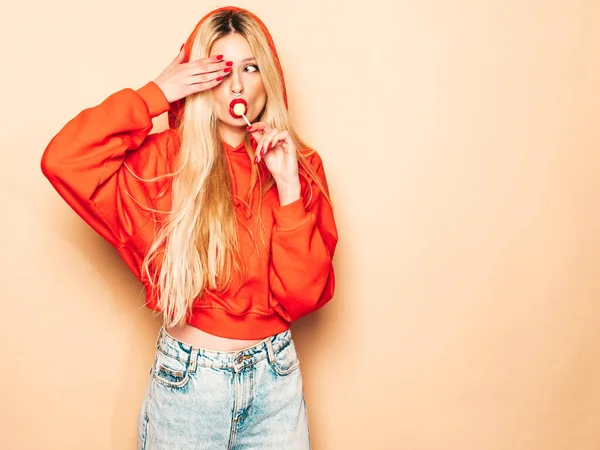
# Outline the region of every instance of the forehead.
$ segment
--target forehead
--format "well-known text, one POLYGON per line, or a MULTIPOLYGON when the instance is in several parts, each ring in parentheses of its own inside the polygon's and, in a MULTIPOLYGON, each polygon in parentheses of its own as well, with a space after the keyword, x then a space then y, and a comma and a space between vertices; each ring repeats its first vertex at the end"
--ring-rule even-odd
POLYGON ((253 57, 254 55, 247 40, 239 33, 234 33, 222 37, 216 40, 213 44, 210 51, 210 56, 218 54, 223 54, 227 60, 241 60, 247 58, 253 57))

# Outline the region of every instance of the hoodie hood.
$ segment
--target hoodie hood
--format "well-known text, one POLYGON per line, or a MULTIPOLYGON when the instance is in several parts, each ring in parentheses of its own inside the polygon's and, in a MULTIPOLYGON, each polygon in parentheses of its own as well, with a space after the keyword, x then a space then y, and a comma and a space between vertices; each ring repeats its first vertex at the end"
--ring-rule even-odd
MULTIPOLYGON (((255 15, 249 11, 238 7, 228 6, 216 9, 205 15, 198 23, 184 44, 184 58, 183 62, 189 62, 189 54, 199 29, 206 20, 215 14, 224 11, 241 11, 252 17, 260 26, 265 34, 271 51, 275 59, 277 70, 281 76, 283 95, 286 109, 288 105, 287 100, 287 94, 283 72, 274 42, 271 35, 263 22, 255 15)), ((185 98, 172 103, 168 116, 170 128, 176 128, 179 122, 179 118, 182 113, 185 102, 185 98)))

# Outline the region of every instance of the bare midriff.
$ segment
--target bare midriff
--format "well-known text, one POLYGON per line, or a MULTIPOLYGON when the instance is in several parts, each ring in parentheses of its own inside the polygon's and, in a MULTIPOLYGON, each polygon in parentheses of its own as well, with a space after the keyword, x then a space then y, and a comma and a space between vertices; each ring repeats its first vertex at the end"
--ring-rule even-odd
POLYGON ((214 335, 203 331, 189 324, 165 329, 167 333, 176 339, 192 346, 212 351, 227 352, 233 352, 249 348, 263 341, 263 339, 253 340, 244 340, 227 338, 214 335))

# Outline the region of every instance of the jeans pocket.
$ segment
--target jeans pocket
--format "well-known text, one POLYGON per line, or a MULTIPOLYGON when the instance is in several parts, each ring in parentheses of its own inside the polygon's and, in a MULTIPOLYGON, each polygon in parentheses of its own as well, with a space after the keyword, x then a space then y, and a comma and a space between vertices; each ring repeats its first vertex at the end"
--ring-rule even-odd
POLYGON ((282 348, 275 352, 274 357, 275 355, 274 361, 271 362, 271 366, 278 376, 287 376, 296 371, 300 367, 300 362, 295 347, 294 343, 291 339, 288 344, 284 345, 282 348))
POLYGON ((163 385, 172 389, 182 389, 188 384, 190 377, 187 363, 164 353, 159 348, 157 351, 155 363, 153 367, 152 373, 154 380, 163 385))

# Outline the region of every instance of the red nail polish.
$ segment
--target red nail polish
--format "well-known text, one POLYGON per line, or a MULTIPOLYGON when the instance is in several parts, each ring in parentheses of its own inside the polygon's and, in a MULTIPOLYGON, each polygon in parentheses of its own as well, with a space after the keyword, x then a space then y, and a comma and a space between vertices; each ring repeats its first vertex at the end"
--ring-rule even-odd
POLYGON ((232 66, 233 64, 233 62, 229 61, 230 62, 226 62, 226 66, 232 66))
POLYGON ((222 55, 217 55, 216 58, 218 60, 222 60, 224 56, 222 55))
POLYGON ((255 164, 259 163, 258 162, 258 156, 255 156, 254 163, 255 164))
POLYGON ((186 43, 182 44, 181 49, 180 47, 180 51, 184 48, 185 44, 186 43))
POLYGON ((221 77, 219 77, 215 80, 217 81, 221 81, 223 79, 222 75, 221 77))
POLYGON ((250 131, 252 128, 252 126, 248 126, 246 127, 247 131, 250 131))
POLYGON ((225 74, 226 73, 229 73, 231 70, 232 69, 228 67, 224 69, 225 74))

